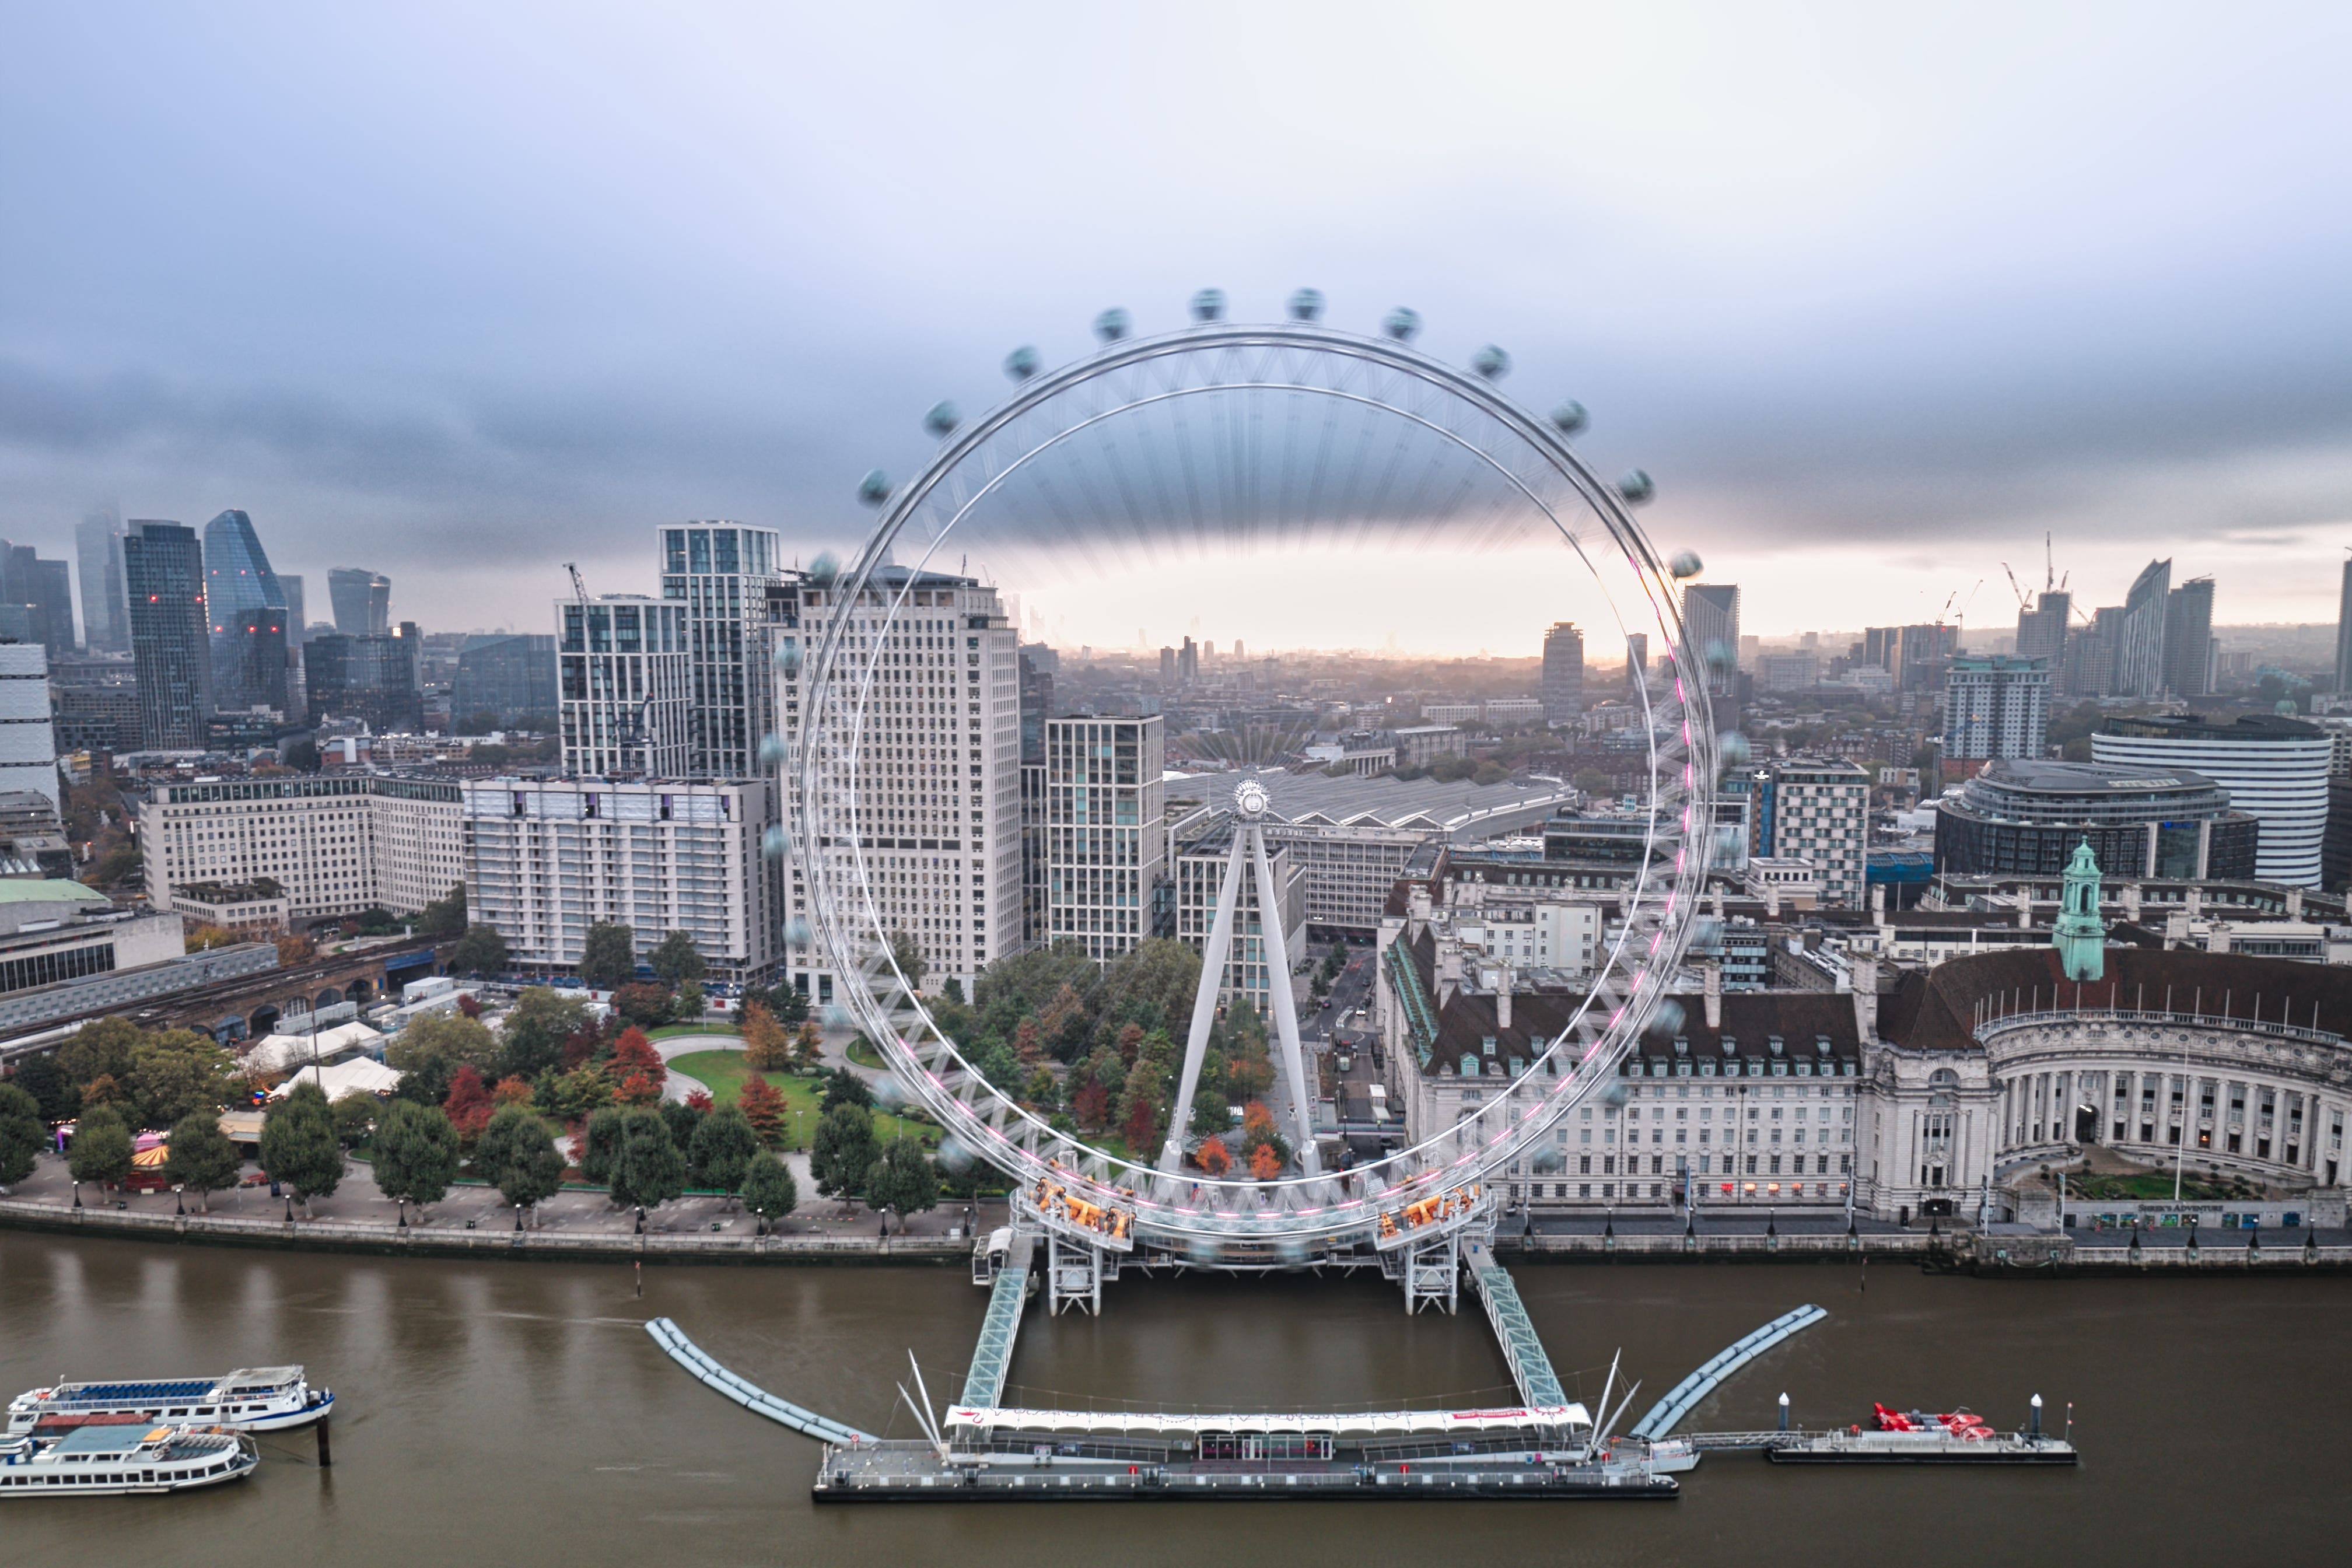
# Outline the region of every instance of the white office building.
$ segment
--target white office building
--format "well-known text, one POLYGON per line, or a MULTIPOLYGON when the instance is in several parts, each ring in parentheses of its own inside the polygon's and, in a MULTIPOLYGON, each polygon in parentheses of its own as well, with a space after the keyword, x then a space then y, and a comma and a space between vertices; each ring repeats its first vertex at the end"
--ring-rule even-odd
POLYGON ((2041 759, 2044 755, 2049 695, 2049 676, 2045 659, 1998 656, 1953 658, 1948 668, 1943 757, 1948 761, 1978 762, 1998 759, 2041 759))
POLYGON ((36 791, 61 808, 47 653, 42 643, 0 643, 0 791, 36 791))
POLYGON ((778 921, 761 860, 761 837, 775 818, 776 786, 769 780, 725 782, 501 779, 467 781, 460 786, 468 858, 467 883, 470 917, 497 928, 509 945, 516 968, 564 971, 579 964, 588 927, 598 922, 628 925, 642 960, 672 930, 689 932, 716 980, 766 982, 776 966, 778 921))
POLYGON ((592 600, 557 600, 560 719, 565 771, 589 776, 617 774, 674 779, 689 777, 692 759, 692 669, 686 604, 631 595, 606 595, 592 600))
POLYGON ((1755 846, 1758 856, 1811 862, 1817 876, 1822 903, 1830 908, 1862 909, 1864 901, 1870 780, 1864 769, 1849 762, 1792 759, 1771 763, 1759 775, 1757 820, 1759 839, 1769 832, 1769 841, 1755 846))
POLYGON ((282 889, 288 921, 298 924, 381 908, 412 913, 467 880, 459 786, 453 781, 364 774, 305 776, 161 784, 153 787, 137 816, 149 903, 159 911, 179 908, 178 889, 208 885, 242 886, 265 878, 282 889))
MULTIPOLYGON (((954 976, 969 992, 981 967, 1019 950, 1024 942, 1018 637, 995 589, 970 578, 894 566, 879 568, 854 601, 843 586, 787 584, 773 634, 780 644, 815 647, 837 626, 845 638, 844 656, 860 668, 879 654, 856 753, 827 761, 829 778, 856 802, 844 835, 797 846, 785 878, 788 921, 810 919, 803 857, 822 856, 835 873, 854 879, 859 853, 885 928, 911 936, 924 952, 929 989, 954 976)), ((793 754, 783 787, 795 790, 806 669, 797 662, 778 671, 775 727, 793 754)), ((821 1002, 833 999, 835 980, 814 948, 801 943, 784 956, 794 983, 821 1002)))
POLYGON ((1076 942, 1098 963, 1118 957, 1152 934, 1154 888, 1168 877, 1168 831, 1165 816, 1163 721, 1153 718, 1048 718, 1045 721, 1042 813, 1045 899, 1042 942, 1076 942))
POLYGON ((2094 762, 2107 767, 2147 768, 2153 776, 2186 768, 2226 788, 2231 807, 2253 816, 2260 826, 2254 873, 2259 879, 2303 887, 2318 887, 2322 877, 2321 850, 2327 816, 2329 771, 2335 745, 2333 737, 2319 726, 2284 716, 2249 715, 2225 724, 2188 714, 2110 718, 2092 738, 2094 762))

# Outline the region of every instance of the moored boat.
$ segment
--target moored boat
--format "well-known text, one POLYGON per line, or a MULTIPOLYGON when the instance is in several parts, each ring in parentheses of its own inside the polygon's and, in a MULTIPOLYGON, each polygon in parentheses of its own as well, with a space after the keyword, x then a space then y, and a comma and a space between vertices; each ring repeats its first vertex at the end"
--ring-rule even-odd
POLYGON ((303 1426, 328 1415, 335 1398, 331 1389, 310 1389, 301 1365, 242 1369, 218 1378, 67 1383, 29 1391, 10 1401, 5 1431, 10 1436, 32 1434, 37 1426, 67 1417, 116 1416, 147 1423, 223 1427, 241 1431, 277 1431, 303 1426))
POLYGON ((0 1439, 0 1498, 44 1495, 118 1495, 183 1490, 243 1479, 259 1466, 258 1447, 249 1436, 226 1431, 93 1419, 58 1431, 55 1436, 31 1433, 0 1439))

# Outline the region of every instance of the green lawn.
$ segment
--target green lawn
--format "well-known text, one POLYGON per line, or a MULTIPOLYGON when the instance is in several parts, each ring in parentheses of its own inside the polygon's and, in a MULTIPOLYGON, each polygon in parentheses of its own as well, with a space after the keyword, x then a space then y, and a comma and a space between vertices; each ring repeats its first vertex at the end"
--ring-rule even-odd
MULTIPOLYGON (((2171 1201, 2174 1191, 2174 1177, 2168 1173, 2071 1175, 2067 1182, 2068 1196, 2088 1202, 2130 1200, 2171 1201)), ((2210 1202, 2242 1198, 2252 1202, 2262 1189, 2250 1185, 2221 1184, 2190 1175, 2181 1181, 2181 1200, 2210 1202)))
POLYGON ((732 1037, 740 1037, 740 1030, 733 1026, 723 1021, 713 1020, 700 1023, 666 1025, 647 1032, 648 1039, 663 1039, 693 1035, 718 1035, 732 1037))
POLYGON ((854 1064, 869 1069, 881 1070, 887 1067, 878 1053, 862 1035, 854 1038, 845 1051, 845 1058, 854 1064))
MULTIPOLYGON (((667 1066, 709 1086, 715 1105, 733 1104, 749 1072, 742 1051, 719 1049, 686 1054, 671 1059, 667 1066)), ((788 1074, 770 1075, 768 1081, 784 1096, 786 1138, 792 1139, 795 1129, 794 1113, 800 1113, 797 1124, 798 1141, 803 1147, 815 1131, 823 1089, 818 1079, 788 1074)), ((877 1112, 875 1119, 877 1138, 887 1139, 909 1131, 921 1138, 927 1147, 937 1147, 940 1131, 932 1124, 877 1112)))

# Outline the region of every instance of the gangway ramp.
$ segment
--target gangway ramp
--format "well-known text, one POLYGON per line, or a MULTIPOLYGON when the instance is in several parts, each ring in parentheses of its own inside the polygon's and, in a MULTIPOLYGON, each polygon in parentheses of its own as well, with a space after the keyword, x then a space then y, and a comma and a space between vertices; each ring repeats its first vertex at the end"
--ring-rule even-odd
POLYGON ((1014 1348, 1021 1316, 1026 1300, 1037 1241, 1036 1235, 1015 1230, 1006 1259, 994 1275, 989 1303, 959 1404, 972 1409, 992 1409, 998 1405, 1014 1348))
POLYGON ((1551 1410, 1567 1406, 1568 1399, 1509 1274, 1494 1257, 1490 1246, 1481 1239, 1465 1245, 1465 1256, 1473 1281, 1503 1351, 1524 1405, 1532 1409, 1551 1410))
MULTIPOLYGON (((1674 1387, 1630 1430, 1633 1436, 1654 1440, 1667 1436, 1703 1399, 1757 1356, 1828 1316, 1822 1308, 1808 1304, 1773 1320, 1717 1353, 1674 1387)), ((1721 1446, 1762 1446, 1727 1442, 1721 1446)))
POLYGON ((647 1332, 662 1349, 706 1385, 749 1410, 823 1442, 837 1446, 872 1445, 877 1438, 764 1392, 719 1363, 686 1337, 671 1319, 656 1318, 646 1324, 647 1332))

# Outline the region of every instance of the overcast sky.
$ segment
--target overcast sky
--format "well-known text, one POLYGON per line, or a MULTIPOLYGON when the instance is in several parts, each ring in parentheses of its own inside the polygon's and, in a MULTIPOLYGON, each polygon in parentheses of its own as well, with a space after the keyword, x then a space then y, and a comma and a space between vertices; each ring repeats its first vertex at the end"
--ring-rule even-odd
POLYGON ((1516 360, 1507 390, 1539 408, 1572 395, 1594 411, 1584 447, 1608 474, 1638 463, 1661 487, 1644 524, 1745 587, 1749 631, 1925 619, 1957 591, 1978 624, 2014 616, 2000 560, 2038 575, 2043 529, 2085 603, 2113 603, 2151 552, 2218 577, 2217 620, 2333 619, 2341 546, 2352 542, 2352 13, 2342 8, 2101 6, 69 6, 0 3, 0 532, 55 553, 90 508, 194 522, 245 507, 281 570, 310 574, 314 619, 332 564, 388 572, 398 614, 436 629, 545 626, 569 557, 600 591, 651 590, 658 522, 719 515, 779 526, 809 553, 856 536, 858 476, 921 463, 921 410, 941 396, 975 409, 1003 395, 1005 351, 1033 342, 1050 363, 1087 352, 1094 313, 1121 304, 1146 331, 1177 325, 1192 289, 1223 286, 1241 316, 1274 318, 1292 288, 1320 287, 1336 324, 1370 331, 1394 304, 1420 310, 1428 350, 1459 363, 1490 341, 1516 360))

